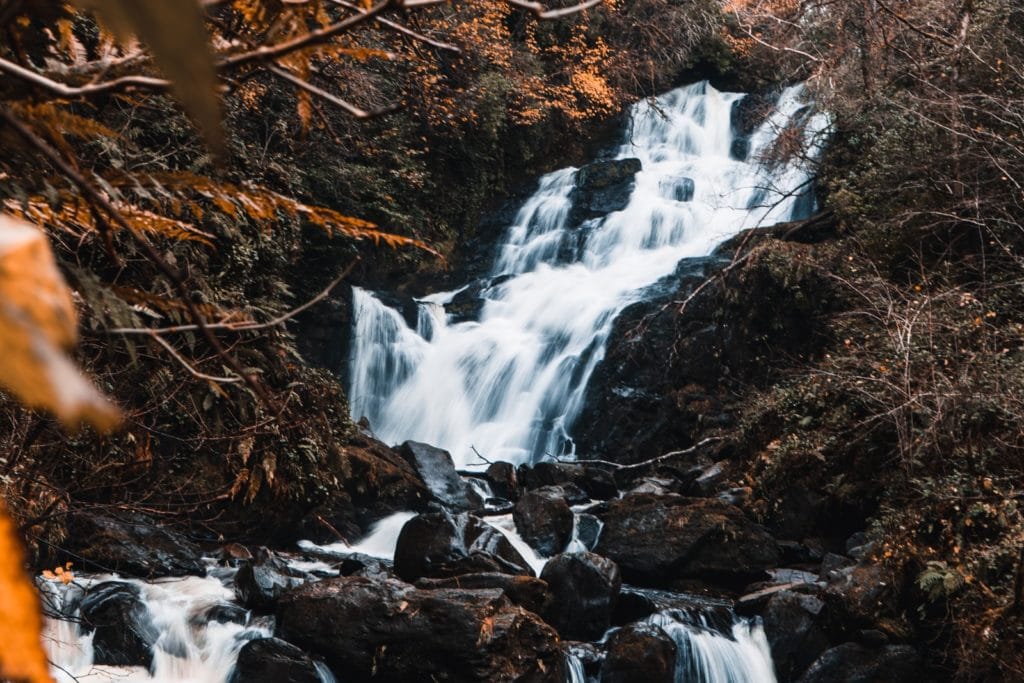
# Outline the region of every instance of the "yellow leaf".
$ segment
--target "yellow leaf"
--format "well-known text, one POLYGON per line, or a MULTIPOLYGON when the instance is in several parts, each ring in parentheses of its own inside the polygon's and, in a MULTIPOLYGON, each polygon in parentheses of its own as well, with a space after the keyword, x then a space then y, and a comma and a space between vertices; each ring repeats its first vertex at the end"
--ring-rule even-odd
POLYGON ((217 77, 204 23, 203 11, 198 0, 74 0, 79 6, 95 12, 103 23, 116 33, 121 41, 136 35, 152 52, 155 62, 172 83, 173 91, 197 124, 215 152, 223 149, 220 103, 217 94, 217 77))
POLYGON ((4 634, 0 641, 0 678, 5 679, 26 681, 30 683, 51 683, 46 656, 40 640, 42 621, 39 609, 38 594, 25 572, 23 552, 13 524, 2 501, 0 501, 0 633, 4 634))
POLYGON ((63 351, 73 346, 76 340, 76 315, 70 293, 58 269, 46 238, 42 232, 30 224, 0 213, 0 383, 27 405, 52 411, 66 426, 76 427, 84 420, 100 431, 109 431, 119 423, 119 413, 77 369, 63 351))

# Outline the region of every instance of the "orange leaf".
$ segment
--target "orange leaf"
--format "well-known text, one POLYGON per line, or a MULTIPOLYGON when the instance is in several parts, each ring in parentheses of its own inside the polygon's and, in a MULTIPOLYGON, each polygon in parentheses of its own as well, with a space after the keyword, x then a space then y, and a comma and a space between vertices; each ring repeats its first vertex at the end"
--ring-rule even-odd
POLYGON ((30 224, 0 213, 0 383, 27 405, 52 411, 66 426, 76 427, 82 422, 88 422, 101 431, 113 429, 119 421, 119 413, 78 370, 64 352, 76 342, 76 312, 68 289, 58 269, 46 238, 42 232, 30 224))
POLYGON ((25 572, 24 565, 24 555, 13 524, 2 501, 0 501, 0 633, 4 634, 0 641, 0 678, 26 681, 30 683, 52 683, 47 661, 40 639, 42 620, 40 615, 38 594, 25 572))

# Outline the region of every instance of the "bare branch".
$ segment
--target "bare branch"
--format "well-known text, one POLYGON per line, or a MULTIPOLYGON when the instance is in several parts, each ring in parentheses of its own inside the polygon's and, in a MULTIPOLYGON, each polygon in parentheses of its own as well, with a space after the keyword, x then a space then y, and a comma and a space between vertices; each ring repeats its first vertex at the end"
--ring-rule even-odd
MULTIPOLYGON (((435 40, 427 36, 417 32, 403 25, 380 16, 376 16, 374 19, 376 23, 396 31, 408 37, 436 48, 456 53, 461 53, 461 49, 454 45, 435 40)), ((356 5, 345 0, 330 0, 335 4, 357 11, 362 12, 367 11, 356 5)))
POLYGON ((395 111, 401 107, 397 104, 371 111, 364 110, 294 75, 288 71, 272 63, 267 63, 266 68, 276 75, 288 81, 294 85, 339 107, 358 119, 369 119, 395 111))
POLYGON ((568 7, 555 9, 549 9, 540 2, 525 0, 505 0, 510 4, 527 10, 534 14, 538 19, 545 20, 557 19, 578 13, 594 7, 600 4, 604 0, 588 0, 580 4, 568 7))
POLYGON ((219 377, 206 374, 199 371, 194 367, 182 356, 178 353, 175 348, 155 332, 151 332, 150 336, 156 341, 176 360, 191 374, 196 378, 217 383, 237 383, 243 381, 241 377, 219 377))
POLYGON ((48 90, 53 94, 63 97, 73 97, 93 95, 114 90, 141 88, 155 90, 162 90, 170 87, 170 82, 164 79, 133 75, 80 86, 69 86, 65 84, 51 79, 7 60, 0 58, 0 71, 6 72, 23 80, 48 90))
MULTIPOLYGON (((321 292, 303 304, 265 323, 242 322, 238 323, 208 323, 205 329, 214 330, 226 330, 236 332, 261 330, 280 325, 311 307, 322 300, 345 278, 349 275, 359 260, 358 256, 352 263, 321 292)), ((199 330, 198 325, 181 325, 165 328, 114 328, 106 331, 111 334, 137 334, 158 335, 172 333, 195 331, 199 330)))
POLYGON ((670 452, 654 458, 631 464, 623 464, 605 460, 597 459, 576 459, 555 458, 557 462, 572 464, 594 464, 611 467, 619 471, 636 469, 671 458, 691 454, 711 443, 722 441, 725 437, 707 437, 691 447, 684 449, 670 452))

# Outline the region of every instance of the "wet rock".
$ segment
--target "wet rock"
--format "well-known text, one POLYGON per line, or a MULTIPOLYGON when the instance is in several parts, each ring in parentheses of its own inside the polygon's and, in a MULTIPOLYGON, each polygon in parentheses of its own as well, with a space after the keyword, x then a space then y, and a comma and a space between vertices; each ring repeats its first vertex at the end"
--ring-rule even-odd
POLYGON ((695 192, 695 185, 693 179, 686 177, 678 177, 660 181, 660 188, 662 195, 670 199, 681 202, 687 202, 692 200, 695 192))
POLYGON ((124 575, 146 578, 192 575, 203 576, 206 572, 200 548, 180 533, 142 514, 130 514, 117 517, 76 512, 70 515, 68 523, 69 533, 65 545, 68 557, 80 570, 115 571, 124 575))
POLYGON ((514 509, 513 518, 518 532, 527 543, 543 556, 551 556, 563 550, 571 539, 574 515, 564 497, 564 492, 560 487, 546 486, 528 492, 521 496, 514 509))
POLYGON ((852 566, 856 563, 851 559, 845 556, 834 553, 827 553, 822 559, 820 568, 819 577, 822 580, 829 581, 839 576, 842 570, 852 566))
POLYGON ((416 581, 415 587, 426 590, 433 590, 450 588, 471 589, 501 589, 511 602, 537 614, 543 614, 548 608, 552 600, 552 594, 546 581, 529 576, 492 573, 481 573, 479 574, 467 574, 454 577, 436 579, 422 578, 416 581))
POLYGON ((823 601, 814 596, 801 594, 791 591, 781 591, 771 597, 763 613, 764 630, 770 645, 776 672, 780 680, 794 680, 830 645, 824 629, 823 611, 825 606, 823 601))
POLYGON ((607 655, 601 668, 600 683, 635 683, 639 681, 646 683, 674 683, 677 646, 670 636, 662 629, 652 624, 636 623, 618 630, 608 638, 607 655))
POLYGON ((800 679, 800 683, 833 683, 840 680, 846 683, 900 683, 920 678, 922 671, 921 659, 915 650, 908 646, 889 646, 877 649, 870 649, 850 641, 827 650, 817 658, 800 679))
POLYGON ((596 546, 598 542, 602 526, 601 520, 592 514, 584 513, 580 513, 576 515, 575 528, 575 532, 578 539, 587 550, 593 550, 596 546))
POLYGON ((159 636, 147 608, 141 598, 140 588, 132 584, 120 582, 103 582, 92 587, 83 598, 80 606, 83 632, 93 632, 94 663, 104 665, 149 667, 152 661, 152 647, 159 636))
POLYGON ((674 478, 662 477, 645 477, 638 480, 630 491, 631 494, 644 494, 667 495, 679 492, 680 482, 674 478))
POLYGON ((623 209, 628 203, 633 187, 635 176, 641 169, 641 163, 637 158, 598 161, 579 168, 576 177, 576 186, 569 195, 572 202, 571 221, 577 223, 623 209))
POLYGON ((235 577, 235 589, 238 600, 247 608, 262 611, 271 610, 279 597, 286 591, 303 583, 310 578, 307 573, 290 568, 286 561, 270 552, 265 548, 261 548, 252 561, 242 563, 235 577))
POLYGON ((407 522, 400 532, 395 553, 395 571, 404 580, 412 582, 422 577, 439 578, 474 573, 501 573, 533 576, 533 571, 504 535, 478 518, 467 513, 453 514, 443 512, 418 515, 407 522))
POLYGON ((264 638, 249 641, 240 650, 235 668, 228 683, 320 683, 321 679, 313 659, 296 646, 277 638, 264 638))
POLYGON ((495 277, 479 279, 473 282, 460 291, 443 307, 451 324, 478 320, 487 299, 489 290, 511 279, 512 275, 506 274, 495 277))
POLYGON ((732 581, 762 576, 766 569, 779 563, 780 552, 773 538, 760 526, 747 519, 739 509, 715 499, 691 499, 675 495, 631 494, 619 500, 610 502, 600 516, 604 526, 596 551, 618 562, 625 580, 643 585, 665 585, 676 579, 698 578, 712 582, 732 581))
POLYGON ((570 483, 583 490, 589 498, 604 500, 615 497, 618 493, 618 488, 611 473, 601 468, 572 463, 549 462, 545 461, 531 466, 519 466, 519 476, 525 488, 532 489, 548 486, 564 486, 570 483))
POLYGON ((289 593, 278 605, 278 630, 281 637, 322 658, 333 671, 344 672, 346 681, 394 682, 420 680, 482 681, 559 680, 564 661, 556 633, 535 615, 509 602, 500 590, 476 590, 454 589, 421 590, 393 580, 376 581, 360 577, 342 577, 308 584, 289 593))
POLYGON ((246 561, 251 561, 253 556, 249 549, 238 543, 230 543, 225 545, 220 549, 218 561, 222 565, 236 567, 246 561))
POLYGON ((510 463, 504 462, 494 462, 485 470, 485 474, 495 495, 510 501, 517 500, 519 493, 519 484, 516 467, 510 463))
POLYGON ((547 562, 540 577, 547 583, 553 597, 549 609, 541 613, 547 623, 555 627, 563 638, 578 640, 598 640, 608 630, 621 586, 621 575, 618 567, 613 561, 590 552, 582 553, 567 553, 558 555, 547 562))
POLYGON ((892 606, 899 602, 895 594, 895 585, 883 568, 875 565, 859 565, 838 570, 833 574, 823 595, 828 608, 833 631, 844 633, 852 633, 861 628, 874 628, 884 615, 893 611, 892 606))
POLYGON ((693 482, 693 488, 701 495, 710 495, 714 493, 725 478, 726 472, 727 461, 719 461, 706 468, 703 469, 693 482))
POLYGON ((423 480, 434 498, 448 509, 460 511, 477 509, 482 506, 482 500, 457 474, 451 455, 446 451, 427 444, 413 441, 407 441, 398 448, 399 454, 413 467, 423 480))

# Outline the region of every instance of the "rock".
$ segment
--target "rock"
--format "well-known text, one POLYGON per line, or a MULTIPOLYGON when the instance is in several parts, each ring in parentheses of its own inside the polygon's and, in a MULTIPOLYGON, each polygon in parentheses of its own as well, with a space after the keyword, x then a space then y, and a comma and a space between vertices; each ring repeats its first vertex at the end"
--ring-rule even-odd
POLYGON ((547 583, 553 597, 548 610, 540 613, 547 623, 555 627, 563 638, 583 641, 598 640, 608 630, 621 586, 621 575, 618 567, 613 561, 590 552, 582 553, 567 553, 558 555, 547 562, 540 577, 547 583))
POLYGON ((420 589, 431 590, 450 588, 473 589, 501 589, 511 602, 537 614, 543 614, 548 608, 552 600, 552 594, 546 581, 529 576, 494 573, 481 573, 479 574, 466 574, 455 577, 437 579, 423 578, 416 581, 415 586, 420 589))
POLYGON ((916 651, 908 646, 889 646, 877 649, 869 649, 855 643, 848 642, 827 650, 817 658, 800 679, 800 683, 833 683, 840 680, 846 683, 901 683, 921 678, 922 662, 916 651))
POLYGON ((575 524, 575 533, 577 538, 587 550, 592 550, 597 546, 602 526, 600 519, 593 515, 588 513, 580 513, 576 515, 575 524))
POLYGON ((150 667, 152 660, 152 646, 160 636, 142 599, 139 588, 133 584, 112 581, 96 584, 86 593, 80 605, 83 633, 93 632, 94 663, 102 665, 150 667))
POLYGON ((222 565, 234 567, 238 567, 241 563, 252 560, 253 556, 249 549, 238 543, 230 543, 225 545, 220 549, 218 561, 222 565))
POLYGON ((819 576, 820 580, 829 581, 839 576, 839 574, 843 569, 854 565, 856 563, 848 557, 834 553, 826 553, 821 562, 819 576))
POLYGON ((670 199, 681 202, 691 201, 694 195, 695 187, 693 179, 686 177, 678 177, 660 181, 660 188, 662 195, 670 199))
POLYGON ((834 572, 823 594, 825 601, 829 608, 830 622, 834 625, 833 630, 844 633, 852 633, 861 628, 874 628, 885 614, 893 612, 892 605, 898 605, 899 601, 894 594, 895 587, 883 568, 876 565, 857 565, 834 572))
POLYGON ((421 590, 393 580, 376 581, 360 577, 341 577, 307 584, 287 594, 278 605, 278 633, 283 638, 322 658, 333 671, 343 672, 347 682, 375 681, 390 682, 421 680, 476 681, 561 680, 564 659, 556 633, 533 614, 509 602, 500 590, 476 590, 454 589, 421 590))
POLYGON ((248 608, 260 611, 272 610, 277 600, 284 592, 305 582, 311 578, 306 573, 292 569, 285 561, 264 548, 259 550, 253 560, 242 563, 235 577, 235 591, 239 602, 248 608))
POLYGON ((517 530, 524 540, 542 556, 550 556, 562 551, 570 541, 572 535, 574 520, 573 512, 564 499, 564 492, 560 487, 546 486, 528 492, 521 496, 514 509, 513 517, 517 530))
POLYGON ((79 569, 106 572, 114 571, 125 575, 146 578, 193 575, 204 576, 206 572, 200 548, 185 537, 168 527, 142 514, 134 513, 116 517, 76 512, 69 516, 68 524, 69 534, 64 544, 68 557, 79 569))
POLYGON ((677 647, 672 638, 659 627, 645 623, 636 623, 615 631, 608 639, 607 655, 601 668, 600 683, 674 683, 677 647))
POLYGON ((435 499, 448 509, 459 511, 473 510, 481 507, 483 501, 457 474, 451 455, 446 451, 427 444, 413 441, 406 441, 399 447, 398 452, 418 473, 435 499))
POLYGON ((488 291, 512 278, 512 274, 504 274, 491 278, 482 278, 473 282, 459 291, 449 302, 444 305, 444 311, 449 318, 450 324, 478 320, 482 309, 488 297, 488 291))
POLYGON ((641 169, 641 163, 638 158, 598 161, 584 166, 577 171, 575 187, 569 195, 572 202, 571 219, 572 223, 579 223, 590 218, 599 217, 624 208, 628 203, 633 188, 635 176, 641 169))
POLYGON ((604 524, 596 551, 618 563, 625 580, 643 585, 665 585, 676 579, 698 578, 714 583, 762 576, 766 569, 779 563, 780 552, 773 538, 760 526, 748 520, 739 509, 715 499, 691 499, 676 495, 630 494, 622 499, 610 502, 600 517, 604 524))
POLYGON ((533 489, 545 486, 564 486, 571 483, 584 491, 589 498, 604 500, 615 497, 619 492, 613 474, 600 468, 572 463, 542 461, 532 466, 523 465, 519 469, 519 477, 526 489, 533 489))
POLYGON ((645 494, 666 495, 678 492, 680 483, 677 479, 662 477, 645 477, 638 480, 630 491, 633 494, 645 494))
POLYGON ((516 467, 510 463, 504 462, 494 462, 485 470, 485 474, 495 495, 510 501, 517 500, 519 493, 519 485, 516 467))
POLYGON ((400 532, 395 553, 395 571, 404 580, 412 582, 422 577, 441 578, 473 573, 501 573, 533 576, 533 571, 504 535, 477 517, 464 513, 454 515, 443 512, 418 515, 407 522, 400 532))
POLYGON ((816 597, 782 590, 771 597, 763 613, 763 625, 771 650, 776 672, 780 680, 795 680, 830 645, 825 632, 823 614, 824 602, 816 597))
POLYGON ((313 659, 296 646, 277 638, 262 638, 247 642, 239 652, 235 668, 228 683, 318 683, 322 680, 313 659))
POLYGON ((709 495, 714 494, 719 484, 723 481, 728 461, 719 461, 704 469, 700 473, 693 482, 693 486, 700 495, 709 495))

